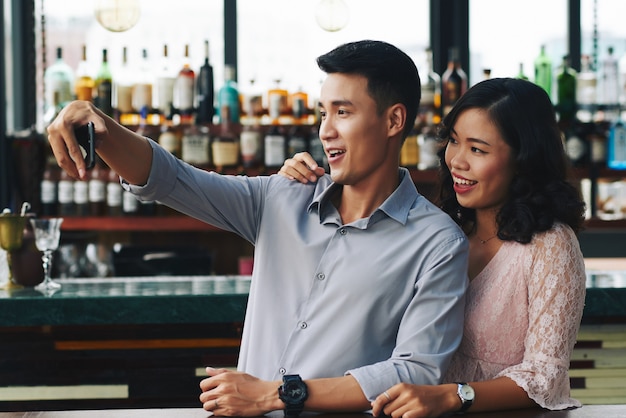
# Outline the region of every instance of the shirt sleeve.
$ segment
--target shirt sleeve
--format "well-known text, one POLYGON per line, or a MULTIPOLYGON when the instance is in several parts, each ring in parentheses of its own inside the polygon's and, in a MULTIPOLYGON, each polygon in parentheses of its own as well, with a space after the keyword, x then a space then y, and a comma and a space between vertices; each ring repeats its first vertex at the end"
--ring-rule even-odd
POLYGON ((505 376, 510 378, 526 391, 529 397, 542 407, 555 410, 581 405, 578 401, 570 398, 570 387, 568 371, 571 354, 576 340, 584 305, 586 286, 586 279, 584 261, 578 242, 572 230, 565 225, 557 225, 552 232, 544 233, 535 239, 528 283, 528 311, 529 327, 525 342, 525 350, 522 363, 509 367, 499 373, 497 377, 505 376))
POLYGON ((417 279, 415 293, 405 312, 398 330, 395 349, 388 360, 348 371, 359 383, 367 399, 372 401, 385 390, 398 383, 404 382, 416 384, 439 384, 448 366, 452 356, 458 347, 462 338, 466 288, 468 284, 467 271, 467 261, 468 245, 463 233, 459 230, 458 235, 450 234, 450 238, 441 244, 440 250, 431 257, 431 267, 417 279))

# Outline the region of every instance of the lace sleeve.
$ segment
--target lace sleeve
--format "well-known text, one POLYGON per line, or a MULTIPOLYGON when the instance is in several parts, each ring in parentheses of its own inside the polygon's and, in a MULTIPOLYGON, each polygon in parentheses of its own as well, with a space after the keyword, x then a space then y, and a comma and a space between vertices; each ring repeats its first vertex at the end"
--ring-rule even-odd
POLYGON ((576 340, 584 305, 585 295, 585 270, 583 257, 576 236, 568 226, 557 225, 551 230, 536 236, 530 246, 531 253, 525 260, 528 294, 528 314, 529 326, 525 341, 525 351, 522 363, 503 370, 498 376, 507 376, 513 380, 528 393, 529 397, 542 407, 555 410, 576 406, 581 406, 579 402, 570 398, 570 388, 568 371, 571 354, 576 340))

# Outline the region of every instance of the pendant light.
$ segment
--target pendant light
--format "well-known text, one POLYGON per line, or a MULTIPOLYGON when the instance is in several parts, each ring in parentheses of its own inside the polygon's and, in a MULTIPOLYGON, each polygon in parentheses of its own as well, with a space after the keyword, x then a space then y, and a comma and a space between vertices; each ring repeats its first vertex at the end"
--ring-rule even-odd
POLYGON ((341 30, 348 24, 349 18, 349 10, 347 5, 344 0, 321 0, 317 7, 316 16, 316 20, 319 26, 323 29, 330 32, 335 32, 341 30))
POLYGON ((139 0, 96 0, 94 12, 97 20, 105 29, 114 32, 123 32, 130 29, 138 22, 140 15, 140 7, 139 0))

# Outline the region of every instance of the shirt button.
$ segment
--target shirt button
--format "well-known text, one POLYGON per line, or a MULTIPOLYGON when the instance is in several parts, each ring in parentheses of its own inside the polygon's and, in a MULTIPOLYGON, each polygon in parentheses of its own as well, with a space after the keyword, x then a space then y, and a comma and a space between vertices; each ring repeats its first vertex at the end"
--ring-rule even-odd
POLYGON ((341 235, 345 235, 347 234, 347 230, 345 228, 341 228, 339 231, 339 232, 341 235))
POLYGON ((320 280, 325 280, 325 274, 323 273, 318 273, 317 275, 317 279, 320 280))
POLYGON ((299 326, 300 326, 301 329, 306 329, 308 325, 306 322, 301 322, 299 326))
POLYGON ((286 371, 286 369, 285 368, 281 368, 280 367, 279 372, 281 375, 285 375, 286 371))

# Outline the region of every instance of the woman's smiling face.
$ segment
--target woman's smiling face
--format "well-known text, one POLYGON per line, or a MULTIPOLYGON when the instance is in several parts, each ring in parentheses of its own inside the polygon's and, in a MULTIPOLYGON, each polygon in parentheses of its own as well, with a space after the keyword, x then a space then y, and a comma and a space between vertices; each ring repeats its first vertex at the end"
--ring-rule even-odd
POLYGON ((459 204, 464 207, 477 210, 492 209, 498 209, 505 202, 515 170, 511 147, 505 141, 485 110, 477 108, 471 108, 464 111, 459 115, 450 132, 450 136, 445 153, 445 162, 452 175, 455 193, 459 204))

